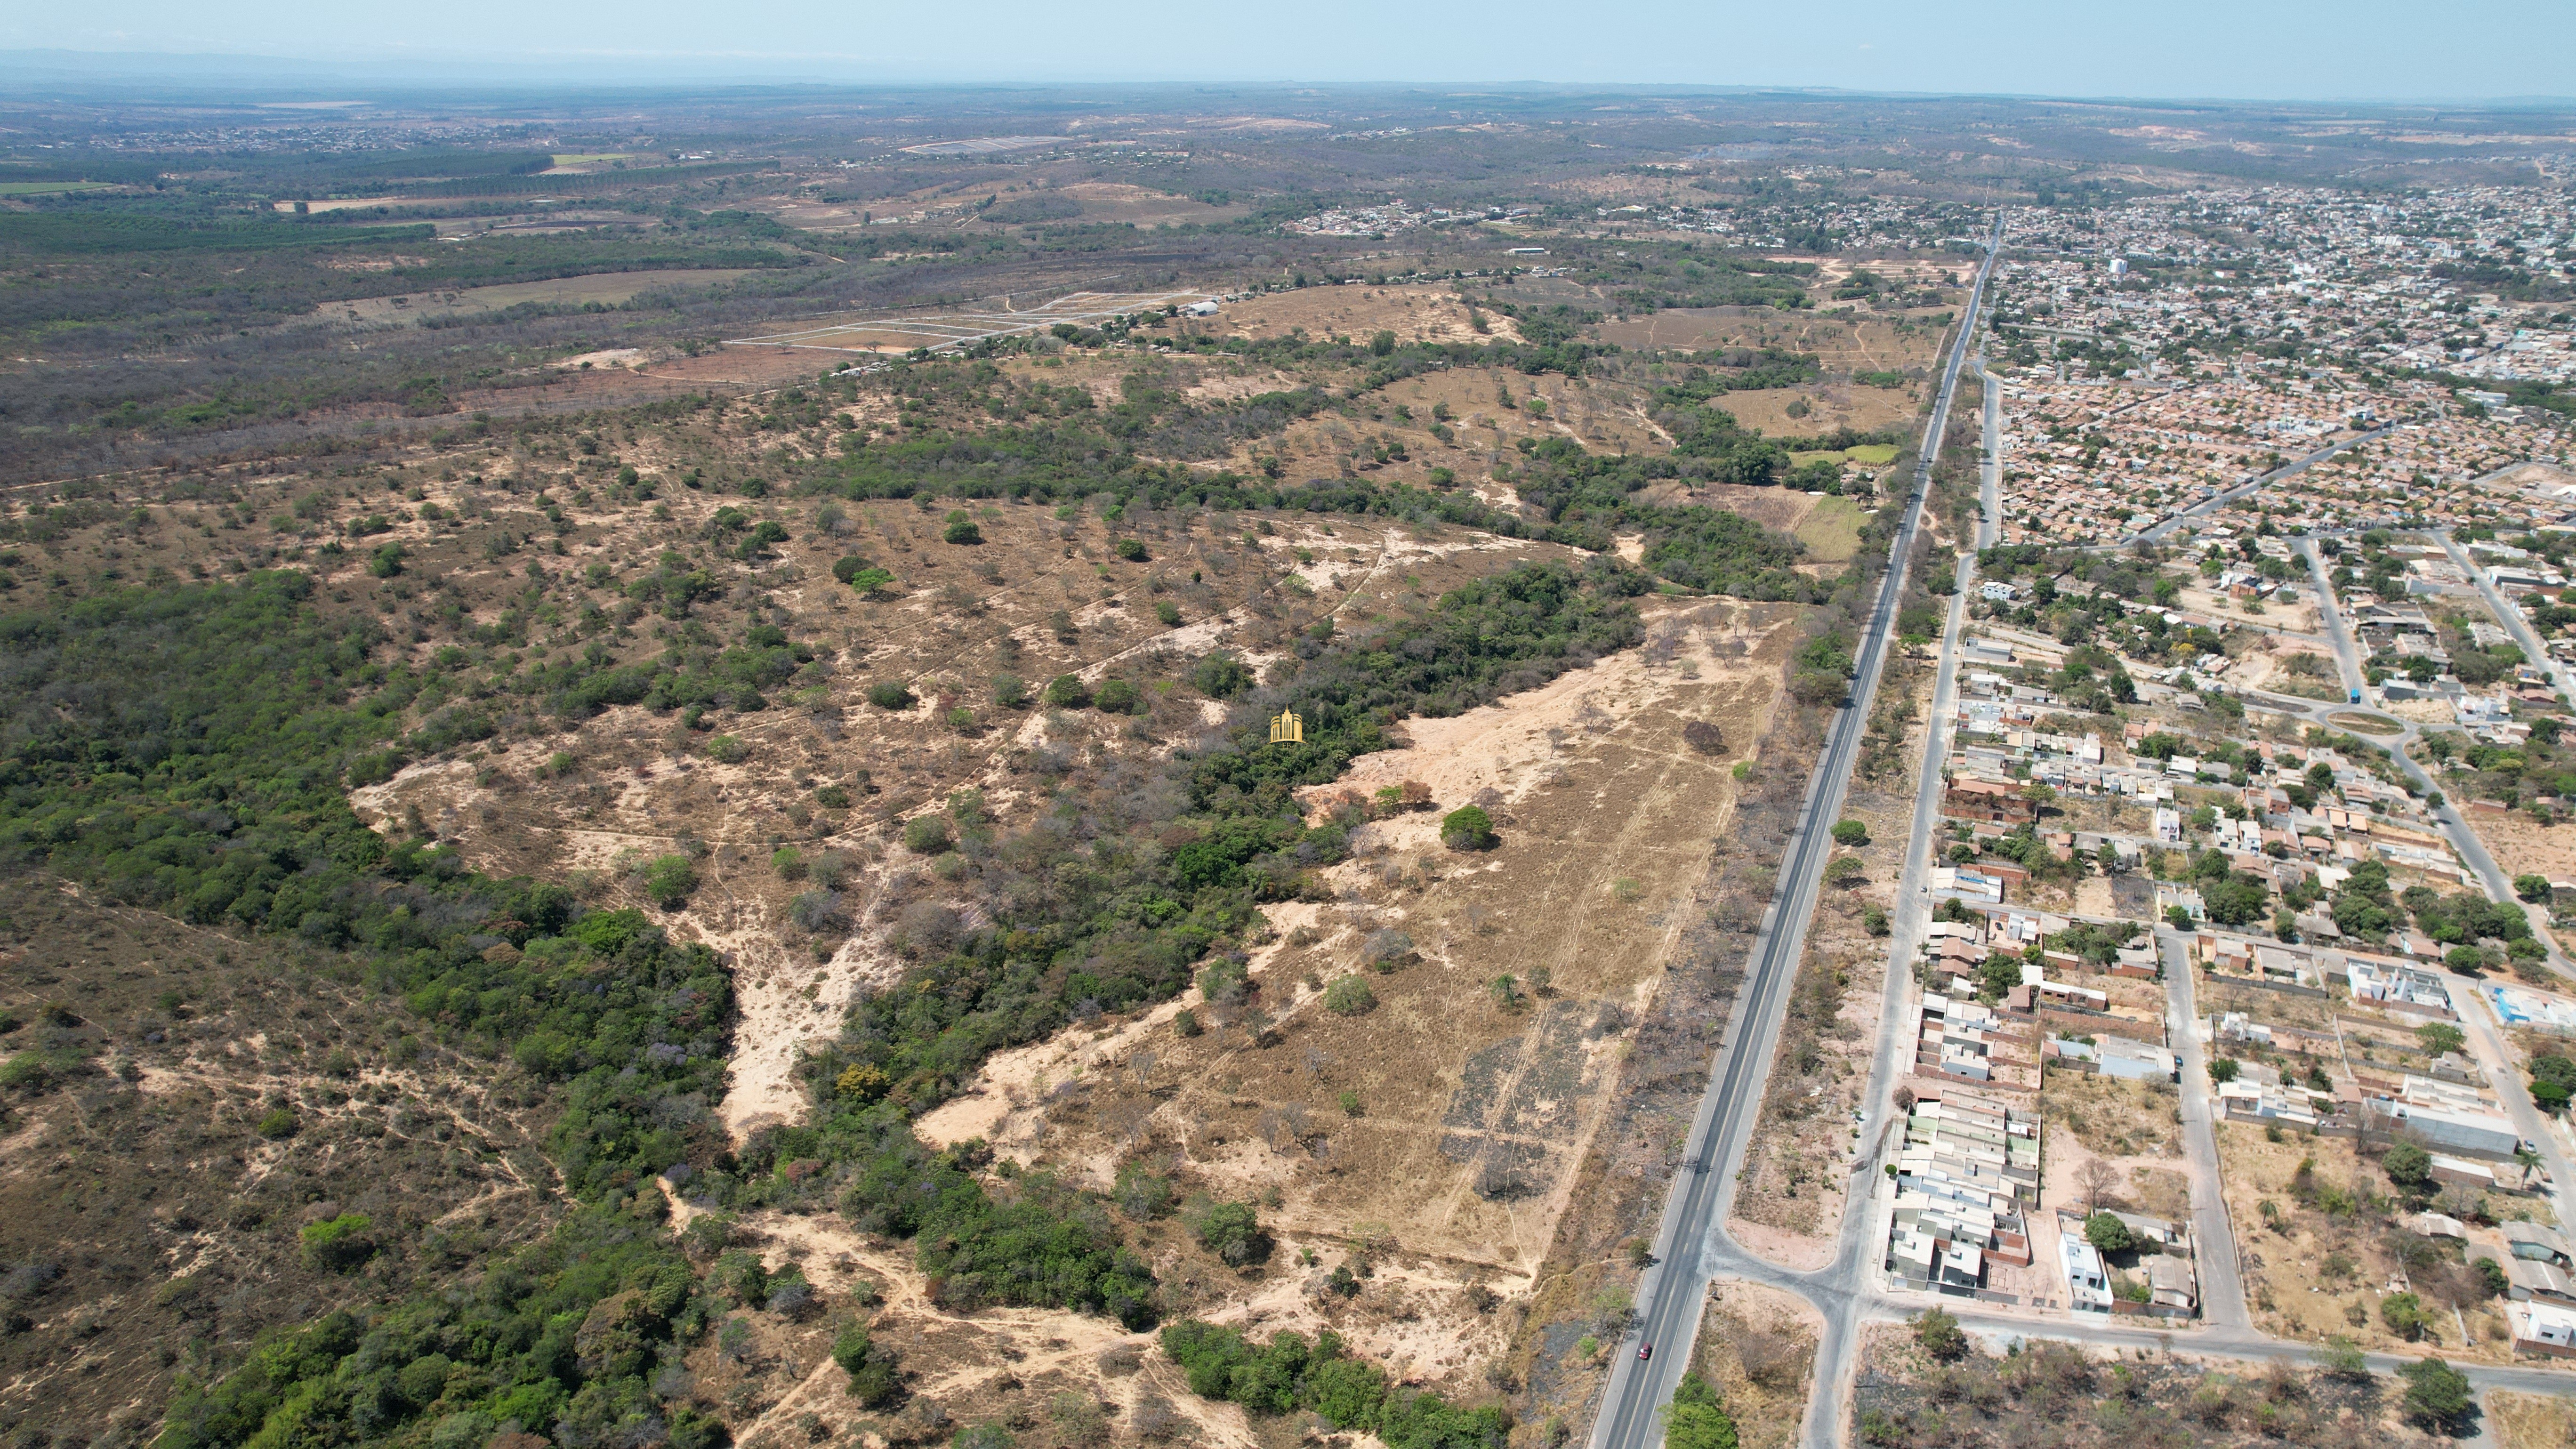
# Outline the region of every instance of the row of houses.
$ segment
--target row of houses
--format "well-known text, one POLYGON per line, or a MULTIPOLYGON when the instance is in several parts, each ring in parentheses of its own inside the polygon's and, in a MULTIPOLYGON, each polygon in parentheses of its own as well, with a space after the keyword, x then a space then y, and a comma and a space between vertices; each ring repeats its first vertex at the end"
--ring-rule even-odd
POLYGON ((1884 1269, 1913 1285, 1968 1292, 1984 1287, 1989 1263, 2027 1266, 2033 1259, 2026 1213, 2038 1203, 2041 1175, 2041 1128, 2035 1106, 2000 1094, 1928 1082, 1918 1092, 1907 1119, 1904 1142, 1890 1168, 1896 1194, 1884 1269))

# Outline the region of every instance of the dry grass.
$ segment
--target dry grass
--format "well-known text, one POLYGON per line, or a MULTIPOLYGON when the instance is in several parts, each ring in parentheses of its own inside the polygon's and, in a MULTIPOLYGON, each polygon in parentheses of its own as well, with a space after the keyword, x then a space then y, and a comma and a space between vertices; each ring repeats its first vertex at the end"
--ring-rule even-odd
POLYGON ((2472 1281, 2459 1263, 2414 1275, 2413 1284, 2431 1311, 2431 1330, 2423 1342, 2409 1343, 2387 1329, 2378 1308, 2402 1272, 2386 1248, 2389 1219, 2366 1204, 2369 1197, 2386 1200, 2390 1188, 2376 1166, 2359 1158, 2350 1140, 2284 1133, 2277 1143, 2251 1123, 2216 1123, 2226 1201, 2243 1259, 2248 1296, 2257 1327, 2285 1338, 2309 1342, 2343 1334, 2370 1348, 2396 1352, 2433 1351, 2454 1359, 2502 1362, 2511 1358, 2496 1305, 2465 1286, 2472 1281), (2359 1207, 2301 1206, 2290 1189, 2296 1169, 2309 1158, 2317 1181, 2363 1202, 2359 1207), (2460 1303, 2470 1339, 2465 1346, 2450 1304, 2460 1303), (2269 1218, 2260 1209, 2267 1201, 2275 1211, 2269 1218))
POLYGON ((1722 1281, 1712 1284, 1694 1345, 1692 1365, 1718 1392, 1737 1428, 1741 1449, 1785 1449, 1796 1443, 1809 1397, 1820 1323, 1814 1307, 1793 1294, 1753 1284, 1722 1281))
POLYGON ((2498 1391, 2489 1393, 2484 1401, 2487 1430, 2500 1449, 2568 1449, 2576 1444, 2576 1401, 2564 1396, 2550 1396, 2498 1391))
MULTIPOLYGON (((1526 1286, 1577 1192, 1576 1169, 1598 1140, 1634 1131, 1651 1157, 1676 1151, 1678 1124, 1611 1121, 1607 1112, 1639 1022, 1652 1014, 1736 787, 1727 767, 1761 735, 1788 632, 1768 628, 1784 610, 1717 605, 1649 628, 1674 639, 1452 720, 1414 721, 1412 747, 1362 759, 1332 796, 1412 779, 1429 785, 1437 805, 1362 828, 1352 862, 1329 872, 1333 900, 1272 910, 1280 938, 1253 958, 1258 1001, 1275 1033, 1256 1044, 1226 1010, 1192 998, 1101 1034, 1078 1034, 994 1060, 971 1095, 922 1120, 934 1140, 983 1135, 1007 1154, 1104 1183, 1120 1162, 1143 1157, 1224 1195, 1276 1194, 1270 1220, 1289 1242, 1336 1245, 1367 1223, 1391 1237, 1428 1284, 1526 1286), (1492 802, 1504 844, 1489 855, 1452 855, 1435 839, 1439 812, 1474 798, 1492 802), (1325 1010, 1320 987, 1348 973, 1362 976, 1378 1004, 1357 1017, 1325 1010), (1711 758, 1681 744, 1682 722, 1714 721, 1732 746, 1711 758), (1381 932, 1402 932, 1413 953, 1389 971, 1370 969, 1368 951, 1381 932), (1170 1018, 1185 1005, 1216 1025, 1196 1039, 1174 1035, 1170 1018), (1506 1005, 1492 983, 1513 976, 1516 996, 1506 1005)), ((1417 1330, 1379 1329, 1389 1358, 1434 1373, 1460 1310, 1444 1305, 1417 1330)))

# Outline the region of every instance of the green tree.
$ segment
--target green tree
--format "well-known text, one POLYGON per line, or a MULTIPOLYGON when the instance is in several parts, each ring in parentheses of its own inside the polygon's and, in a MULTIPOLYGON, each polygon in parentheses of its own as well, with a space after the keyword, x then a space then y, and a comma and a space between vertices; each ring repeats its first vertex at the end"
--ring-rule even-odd
POLYGON ((2135 1234, 2123 1220, 2108 1211, 2095 1211, 2085 1221, 2084 1234, 2086 1241, 2101 1253, 2110 1254, 2128 1251, 2138 1246, 2138 1240, 2135 1234))
POLYGON ((2540 874, 2526 873, 2513 877, 2513 888, 2517 896, 2525 902, 2539 903, 2548 899, 2552 888, 2548 877, 2540 874))
POLYGON ((353 1271, 375 1256, 379 1248, 371 1233, 372 1221, 367 1214, 346 1213, 302 1227, 299 1234, 302 1255, 307 1265, 322 1271, 337 1272, 353 1271))
POLYGON ((847 1394, 867 1409, 881 1408, 895 1399, 901 1392, 901 1382, 896 1360, 891 1351, 875 1346, 863 1325, 853 1323, 844 1327, 835 1338, 831 1350, 832 1360, 848 1374, 847 1394))
POLYGON ((2465 1050, 2465 1038, 2460 1028, 2453 1023, 2436 1021, 2419 1026, 2416 1033, 2421 1049, 2433 1057, 2465 1050))
POLYGON ((1261 1226, 1254 1208, 1248 1203, 1199 1200, 1184 1212, 1184 1220, 1200 1243, 1231 1266, 1242 1267, 1266 1260, 1271 1250, 1271 1240, 1261 1226))
POLYGON ((1334 980, 1327 988, 1323 998, 1328 1009, 1345 1016, 1358 1016, 1366 1013, 1376 1007, 1377 1001, 1373 991, 1361 976, 1347 975, 1334 980))
POLYGON ((910 709, 916 701, 908 687, 901 681, 887 680, 869 686, 866 697, 873 706, 890 711, 902 711, 910 709))
POLYGON ((2476 1410, 2471 1385, 2465 1376, 2438 1357, 2431 1357, 2397 1370, 2398 1376, 2408 1383, 2401 1400, 2402 1411, 2410 1421, 2456 1436, 2468 1426, 2476 1410))
POLYGON ((2400 1141, 2390 1146, 2383 1155, 2381 1165, 2392 1182, 2402 1188, 2421 1191, 2431 1185, 2431 1157, 2426 1149, 2412 1142, 2400 1141))
POLYGON ((679 909, 698 886, 698 877, 690 860, 685 855, 671 854, 655 858, 645 869, 642 883, 645 894, 664 909, 679 909))
POLYGON ((920 855, 935 855, 944 853, 954 848, 949 823, 945 816, 933 812, 912 817, 904 824, 903 841, 908 850, 920 855))
POLYGON ((1043 698, 1048 706, 1056 708, 1080 708, 1090 703, 1091 691, 1076 674, 1063 674, 1055 677, 1048 683, 1043 698))
POLYGON ((1200 692, 1216 699, 1230 698, 1251 687, 1254 682, 1251 670, 1233 652, 1217 651, 1201 658, 1192 669, 1191 682, 1200 692))
POLYGON ((1858 848, 1868 843, 1869 835, 1864 823, 1855 819, 1847 819, 1837 822, 1832 829, 1832 837, 1837 844, 1849 848, 1858 848))
POLYGON ((1947 1363, 1956 1361, 1966 1355, 1970 1344, 1956 1317, 1937 1307, 1926 1309, 1912 1321, 1918 1343, 1937 1361, 1947 1363))
POLYGON ((1443 818, 1440 837, 1450 849, 1462 851, 1490 849, 1497 841, 1490 815, 1479 806, 1468 805, 1451 812, 1443 818))
POLYGON ((947 515, 943 536, 945 542, 956 545, 977 545, 985 542, 977 525, 965 510, 954 510, 947 515))
POLYGON ((1666 1411, 1665 1449, 1738 1449, 1738 1429, 1725 1409, 1720 1395, 1695 1371, 1686 1371, 1675 1391, 1674 1399, 1666 1411))
POLYGON ((2210 1061, 2208 1068, 2209 1077, 2214 1084, 2223 1085, 2234 1081, 2239 1073, 2239 1064, 2234 1058, 2220 1057, 2210 1061))

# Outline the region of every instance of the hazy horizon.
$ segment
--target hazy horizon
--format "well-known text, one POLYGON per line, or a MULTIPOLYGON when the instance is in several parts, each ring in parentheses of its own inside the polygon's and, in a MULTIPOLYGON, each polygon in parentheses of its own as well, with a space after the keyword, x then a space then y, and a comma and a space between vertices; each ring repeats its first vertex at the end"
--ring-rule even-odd
POLYGON ((807 0, 775 0, 716 13, 659 0, 613 9, 593 3, 532 10, 467 0, 430 15, 327 7, 310 0, 262 0, 209 7, 133 0, 99 9, 27 10, 0 21, 0 63, 22 73, 101 83, 181 72, 205 80, 452 84, 1205 85, 1439 85, 1831 90, 1856 94, 2330 104, 2536 104, 2569 98, 2564 57, 2576 53, 2576 6, 2536 17, 2494 0, 2434 9, 2379 1, 2252 8, 2191 0, 2155 11, 2100 8, 2079 13, 2022 0, 1987 8, 1972 24, 1879 0, 1849 6, 1828 32, 1807 15, 1741 4, 1716 13, 1653 0, 1580 20, 1519 0, 1477 8, 1442 4, 1391 13, 1333 0, 1279 24, 1274 17, 1208 13, 1157 0, 1077 12, 1011 0, 972 14, 905 6, 839 10, 807 0))

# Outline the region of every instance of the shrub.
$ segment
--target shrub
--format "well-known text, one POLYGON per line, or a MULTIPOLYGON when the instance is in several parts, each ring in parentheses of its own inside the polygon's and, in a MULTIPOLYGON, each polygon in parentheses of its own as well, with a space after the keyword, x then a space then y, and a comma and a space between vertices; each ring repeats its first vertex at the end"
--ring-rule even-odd
POLYGON ((954 848, 948 820, 942 815, 924 813, 905 822, 903 838, 906 848, 917 854, 928 855, 942 854, 954 848))
POLYGON ((1374 932, 1363 943, 1361 955, 1363 961, 1382 973, 1391 973, 1415 959, 1417 952, 1416 944, 1408 932, 1390 926, 1374 932))
POLYGON ((792 846, 785 846, 773 852, 770 862, 774 872, 784 880, 801 880, 807 873, 807 863, 801 851, 792 846))
POLYGON ((750 752, 748 744, 739 737, 729 734, 716 734, 707 739, 704 749, 709 758, 720 763, 736 764, 746 760, 750 752))
POLYGON ((841 1098, 864 1105, 882 1098, 891 1084, 887 1074, 881 1069, 872 1065, 861 1063, 844 1068, 835 1080, 834 1091, 841 1098))
POLYGON ((367 753, 351 762, 346 771, 346 782, 354 788, 381 783, 392 778, 405 765, 405 757, 399 750, 386 750, 367 753))
POLYGON ((852 797, 845 787, 835 784, 827 784, 817 788, 814 792, 816 803, 824 808, 835 810, 846 809, 852 804, 852 797))
POLYGON ((1123 561, 1140 563, 1148 560, 1148 552, 1141 540, 1131 537, 1119 539, 1113 546, 1113 553, 1123 561))
POLYGON ((1271 1250, 1271 1241, 1260 1225, 1253 1206, 1238 1202, 1215 1202, 1202 1199, 1194 1201, 1183 1217, 1199 1243, 1231 1266, 1244 1267, 1266 1260, 1271 1250))
POLYGON ((1229 698, 1250 688, 1254 682, 1252 671, 1232 652, 1218 651, 1201 658, 1193 668, 1190 681, 1200 692, 1212 698, 1229 698))
POLYGON ((1365 1014, 1378 1004, 1374 993, 1363 979, 1357 976, 1344 976, 1333 981, 1327 988, 1324 995, 1325 1004, 1331 1010, 1346 1017, 1365 1014))
POLYGON ((282 1140, 299 1134, 301 1125, 299 1116, 287 1107, 277 1106, 263 1114, 254 1125, 254 1131, 261 1137, 273 1140, 282 1140))
POLYGON ((403 572, 406 553, 399 543, 387 543, 373 550, 366 569, 373 576, 379 578, 391 578, 403 572))
POLYGON ((869 686, 866 697, 871 704, 879 708, 891 711, 907 711, 917 701, 905 684, 899 681, 883 681, 869 686))
POLYGON ((1008 710, 1018 710, 1026 707, 1029 699, 1029 692, 1026 682, 1014 674, 1004 673, 993 677, 991 684, 993 702, 997 707, 1008 710))
POLYGON ((307 1265, 321 1271, 346 1272, 361 1266, 373 1257, 379 1248, 370 1234, 372 1219, 365 1214, 347 1213, 305 1226, 300 1230, 301 1254, 307 1265))
POLYGON ((1182 622, 1182 615, 1177 604, 1168 599, 1155 602, 1154 609, 1158 623, 1167 628, 1178 627, 1182 622))
POLYGON ((1338 1104, 1347 1116, 1356 1117, 1363 1115, 1363 1104, 1359 1093, 1354 1089, 1345 1088, 1338 1093, 1338 1104))
POLYGON ((1925 1309, 1913 1322, 1917 1341, 1937 1362, 1953 1362, 1965 1356, 1968 1350, 1968 1341, 1956 1318, 1938 1307, 1925 1309))
POLYGON ((1130 1163, 1120 1170, 1113 1187, 1113 1197, 1122 1213, 1136 1221, 1149 1221, 1170 1210, 1174 1193, 1169 1178, 1150 1172, 1140 1164, 1130 1163))
POLYGON ((1131 681, 1113 678, 1103 682, 1093 699, 1096 706, 1103 713, 1122 714, 1140 713, 1143 702, 1142 691, 1131 681))
POLYGON ((843 1328, 835 1339, 831 1351, 834 1362, 848 1374, 847 1394, 865 1408, 877 1409, 893 1402, 901 1392, 901 1380, 897 1362, 891 1351, 874 1345, 864 1327, 854 1323, 843 1328))
POLYGON ((801 892, 791 901, 788 912, 789 921, 800 930, 817 935, 835 931, 845 931, 849 925, 839 893, 826 889, 801 892))
POLYGON ((1832 828, 1832 838, 1839 845, 1849 848, 1857 848, 1866 844, 1870 838, 1864 823, 1855 819, 1846 819, 1837 822, 1832 828))
POLYGON ((1194 1038, 1202 1033, 1203 1028, 1194 1011, 1185 1008, 1175 1013, 1173 1024, 1176 1034, 1184 1038, 1194 1038))
POLYGON ((2387 1296, 2380 1301, 2380 1314, 2385 1325, 2400 1337, 2411 1341, 2421 1335, 2429 1320, 2420 1296, 2412 1292, 2398 1292, 2387 1296))
POLYGON ((1683 725, 1681 734, 1685 745, 1702 755, 1715 755, 1723 752, 1726 747, 1723 730, 1713 723, 1702 720, 1690 720, 1683 725))
POLYGON ((954 510, 947 517, 943 537, 946 543, 958 545, 977 545, 984 542, 979 529, 969 514, 963 510, 954 510))
POLYGON ((698 878, 692 864, 685 855, 672 854, 656 858, 645 869, 643 883, 645 894, 664 909, 679 909, 698 886, 698 878))
POLYGON ((1057 708, 1079 708, 1090 703, 1090 691, 1080 678, 1072 674, 1063 674, 1051 679, 1043 695, 1046 705, 1057 708))
POLYGON ((1480 806, 1468 805, 1449 813, 1442 821, 1441 840, 1452 850, 1473 851, 1491 848, 1498 842, 1490 816, 1480 806))

